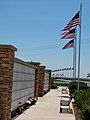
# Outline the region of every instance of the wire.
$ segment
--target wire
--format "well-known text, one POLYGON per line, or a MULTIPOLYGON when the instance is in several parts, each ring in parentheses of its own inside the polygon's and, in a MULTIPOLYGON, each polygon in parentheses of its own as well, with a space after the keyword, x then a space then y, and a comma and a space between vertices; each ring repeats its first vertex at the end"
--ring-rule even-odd
POLYGON ((43 50, 56 48, 60 46, 61 45, 56 44, 58 45, 49 46, 51 45, 47 46, 43 46, 34 48, 28 50, 24 50, 18 49, 17 53, 18 52, 27 52, 32 51, 43 50))
MULTIPOLYGON (((37 51, 37 50, 47 50, 47 49, 54 49, 61 46, 59 44, 56 44, 57 45, 39 46, 35 48, 32 48, 27 50, 18 49, 17 52, 31 52, 31 51, 37 51)), ((85 38, 85 39, 82 39, 82 41, 81 44, 84 44, 84 45, 90 43, 90 38, 85 38), (84 40, 84 41, 83 40, 84 40)))

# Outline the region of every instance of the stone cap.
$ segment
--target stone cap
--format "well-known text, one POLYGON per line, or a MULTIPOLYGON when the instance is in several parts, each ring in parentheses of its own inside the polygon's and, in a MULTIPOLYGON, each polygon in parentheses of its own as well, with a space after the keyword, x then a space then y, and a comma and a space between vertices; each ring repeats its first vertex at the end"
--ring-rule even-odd
POLYGON ((15 46, 9 45, 0 44, 0 48, 4 49, 5 48, 10 49, 14 51, 17 51, 17 48, 13 47, 15 46))
POLYGON ((42 63, 38 62, 35 62, 31 61, 32 62, 26 62, 33 65, 38 66, 42 63))
POLYGON ((45 69, 47 67, 45 66, 40 66, 40 67, 45 69))

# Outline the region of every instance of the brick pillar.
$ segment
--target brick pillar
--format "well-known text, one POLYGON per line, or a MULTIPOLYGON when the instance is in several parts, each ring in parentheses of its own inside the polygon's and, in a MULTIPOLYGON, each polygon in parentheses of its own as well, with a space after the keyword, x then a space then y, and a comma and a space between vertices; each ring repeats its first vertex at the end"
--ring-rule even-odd
POLYGON ((38 86, 38 96, 41 97, 44 95, 44 84, 45 72, 45 66, 38 66, 37 69, 37 74, 38 86))
POLYGON ((37 74, 37 70, 36 68, 35 77, 35 95, 37 101, 38 99, 38 83, 37 74))
POLYGON ((51 70, 49 70, 49 86, 48 91, 50 91, 51 85, 51 70))
POLYGON ((11 104, 12 88, 12 83, 13 83, 12 81, 13 77, 13 73, 14 57, 14 51, 16 51, 16 48, 10 45, 0 45, 0 120, 10 120, 11 118, 11 104))

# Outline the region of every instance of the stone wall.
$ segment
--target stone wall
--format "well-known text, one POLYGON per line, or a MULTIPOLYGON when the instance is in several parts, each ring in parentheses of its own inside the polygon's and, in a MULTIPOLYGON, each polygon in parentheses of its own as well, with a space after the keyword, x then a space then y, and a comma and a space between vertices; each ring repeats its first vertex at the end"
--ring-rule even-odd
POLYGON ((37 100, 38 100, 38 96, 41 97, 44 95, 44 87, 46 83, 47 85, 48 87, 46 92, 50 91, 50 89, 51 85, 50 87, 51 81, 51 70, 45 70, 45 66, 40 66, 40 63, 39 62, 35 62, 31 61, 32 62, 27 62, 34 65, 37 67, 36 72, 36 76, 35 89, 35 95, 37 100), (47 83, 46 80, 47 78, 45 77, 45 73, 48 73, 48 78, 47 83))
POLYGON ((14 58, 14 63, 13 76, 13 80, 12 95, 12 100, 11 111, 15 110, 19 105, 20 102, 22 106, 23 105, 26 103, 26 102, 28 98, 33 97, 34 97, 35 89, 35 83, 36 85, 35 80, 36 68, 37 67, 33 65, 25 62, 26 61, 23 61, 17 58, 14 58))
POLYGON ((45 74, 44 83, 44 91, 46 94, 49 90, 50 92, 50 89, 51 85, 50 87, 51 81, 51 70, 45 70, 45 74))
MULTIPOLYGON (((13 88, 15 88, 16 81, 16 77, 14 81, 15 74, 16 75, 20 73, 19 78, 21 74, 22 77, 21 76, 20 81, 21 79, 22 78, 24 78, 23 76, 26 76, 26 74, 28 74, 27 81, 28 81, 27 84, 29 81, 29 77, 30 79, 32 78, 31 75, 30 76, 28 72, 30 65, 32 68, 32 64, 33 64, 35 75, 34 73, 35 86, 33 86, 33 94, 36 98, 38 101, 38 96, 42 97, 44 94, 44 88, 45 72, 45 66, 40 66, 40 63, 38 62, 27 62, 20 60, 19 59, 15 60, 14 55, 14 53, 17 49, 11 45, 0 45, 0 120, 10 120, 11 118, 11 111, 12 99, 13 101, 15 94, 16 96, 15 90, 17 90, 13 88), (23 65, 20 65, 22 67, 18 67, 17 70, 14 65, 17 63, 19 66, 18 62, 19 63, 23 65), (25 70, 23 71, 22 72, 22 68, 24 68, 25 66, 25 70), (13 76, 14 74, 14 78, 13 76)), ((50 77, 51 72, 49 71, 48 70, 49 74, 48 92, 50 89, 50 79, 51 75, 50 77)), ((25 83, 24 90, 26 87, 26 81, 25 83)), ((29 95, 26 95, 26 91, 24 96, 27 96, 29 95)), ((27 98, 23 97, 26 98, 23 101, 27 100, 28 97, 27 98)), ((25 80, 23 80, 22 82, 23 84, 25 80)), ((12 111, 13 109, 15 107, 12 107, 12 111)), ((28 88, 26 90, 30 88, 28 86, 28 88)), ((19 80, 18 82, 20 82, 19 80)), ((19 89, 19 86, 18 87, 19 89)), ((17 97, 18 99, 18 96, 17 97)))
POLYGON ((26 63, 31 64, 35 66, 36 66, 35 77, 35 90, 34 95, 36 98, 37 101, 38 99, 38 69, 37 69, 40 65, 40 63, 39 62, 35 62, 31 61, 32 62, 28 62, 26 63))

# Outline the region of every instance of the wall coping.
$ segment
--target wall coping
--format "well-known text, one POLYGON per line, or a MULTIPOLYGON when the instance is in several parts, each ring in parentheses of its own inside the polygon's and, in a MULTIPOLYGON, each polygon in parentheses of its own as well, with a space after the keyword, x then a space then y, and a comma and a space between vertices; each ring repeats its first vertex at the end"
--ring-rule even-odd
POLYGON ((4 49, 5 48, 10 49, 14 51, 17 51, 17 48, 11 45, 8 45, 0 44, 0 50, 1 48, 4 49))
POLYGON ((14 62, 16 62, 29 67, 36 69, 37 67, 36 66, 26 62, 18 58, 14 57, 14 62))
POLYGON ((38 66, 42 63, 38 62, 35 62, 31 61, 32 62, 26 62, 33 65, 38 66))

